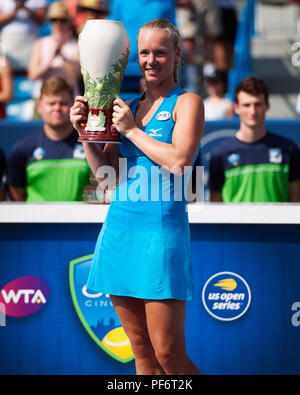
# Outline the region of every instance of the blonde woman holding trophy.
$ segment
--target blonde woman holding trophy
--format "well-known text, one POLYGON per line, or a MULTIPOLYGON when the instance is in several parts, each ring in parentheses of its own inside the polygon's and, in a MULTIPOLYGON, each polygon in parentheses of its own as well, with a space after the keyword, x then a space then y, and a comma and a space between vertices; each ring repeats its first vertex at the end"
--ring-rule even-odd
MULTIPOLYGON (((136 373, 140 375, 153 374, 177 375, 182 374, 201 374, 187 355, 185 341, 185 302, 193 298, 193 286, 191 262, 189 225, 186 208, 187 200, 183 195, 179 198, 178 185, 185 185, 177 182, 186 176, 186 169, 191 169, 198 153, 204 126, 204 113, 202 100, 198 95, 185 92, 177 86, 178 70, 180 59, 180 38, 178 30, 165 18, 147 22, 140 30, 138 37, 139 64, 146 82, 146 91, 136 99, 127 104, 119 98, 113 101, 112 121, 121 138, 121 144, 107 143, 103 150, 95 143, 83 142, 88 162, 101 185, 105 179, 99 170, 108 165, 117 171, 120 158, 127 160, 96 245, 92 266, 87 284, 87 289, 109 294, 122 325, 130 341, 135 358, 136 373), (164 195, 167 189, 169 198, 164 195)), ((73 124, 81 136, 83 123, 87 122, 88 100, 84 97, 77 97, 70 113, 73 124)))

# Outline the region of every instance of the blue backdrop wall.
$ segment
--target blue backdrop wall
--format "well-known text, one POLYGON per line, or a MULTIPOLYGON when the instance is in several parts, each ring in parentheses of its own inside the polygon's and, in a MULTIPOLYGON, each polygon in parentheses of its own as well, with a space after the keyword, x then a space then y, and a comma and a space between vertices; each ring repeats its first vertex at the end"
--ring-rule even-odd
MULTIPOLYGON (((8 155, 14 143, 19 139, 31 131, 41 126, 43 124, 39 121, 31 122, 24 122, 0 121, 0 148, 8 155)), ((224 138, 233 134, 239 127, 239 119, 232 119, 234 120, 222 121, 214 121, 206 122, 205 127, 205 135, 202 142, 202 149, 204 154, 212 149, 213 146, 218 143, 224 138), (211 133, 215 133, 212 136, 211 133)), ((283 135, 291 139, 300 147, 300 120, 296 119, 292 120, 267 120, 266 123, 267 130, 283 135)))
MULTIPOLYGON (((204 374, 297 374, 300 370, 300 289, 299 285, 300 267, 297 258, 300 246, 300 229, 298 225, 195 225, 191 226, 192 253, 195 293, 194 301, 187 302, 186 336, 188 353, 204 374)), ((134 374, 134 360, 124 363, 113 358, 100 347, 99 343, 109 330, 119 325, 106 295, 88 295, 83 291, 96 238, 101 226, 92 224, 5 224, 0 226, 0 291, 12 280, 25 276, 35 276, 45 281, 50 289, 50 295, 45 305, 35 314, 22 317, 6 317, 5 325, 0 326, 0 374, 134 374), (78 315, 78 305, 82 316, 78 315)))

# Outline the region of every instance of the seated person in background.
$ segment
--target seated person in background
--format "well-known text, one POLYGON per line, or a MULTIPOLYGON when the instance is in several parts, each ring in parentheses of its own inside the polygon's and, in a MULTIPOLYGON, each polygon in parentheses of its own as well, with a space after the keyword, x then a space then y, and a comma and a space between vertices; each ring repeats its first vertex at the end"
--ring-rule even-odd
POLYGON ((215 0, 218 7, 219 11, 221 30, 222 31, 219 35, 216 40, 215 50, 216 62, 221 69, 229 71, 233 67, 234 57, 234 45, 235 43, 238 25, 238 11, 237 2, 232 0, 215 0))
POLYGON ((194 9, 191 0, 176 0, 176 23, 181 35, 182 41, 183 56, 182 57, 184 60, 184 90, 191 92, 197 93, 197 68, 195 59, 196 45, 196 38, 197 26, 196 21, 194 15, 194 9))
POLYGON ((75 27, 77 34, 79 35, 84 27, 86 21, 93 19, 106 19, 108 15, 109 11, 108 7, 104 3, 103 1, 99 0, 78 0, 77 13, 73 19, 73 24, 75 27))
POLYGON ((0 201, 4 201, 6 198, 6 159, 3 151, 0 148, 0 201))
POLYGON ((77 13, 77 7, 78 1, 76 0, 64 0, 64 2, 67 8, 71 19, 73 20, 77 13))
POLYGON ((7 182, 12 201, 29 201, 33 202, 50 201, 81 201, 83 197, 83 187, 89 183, 90 170, 85 158, 82 144, 77 142, 78 134, 73 128, 69 116, 70 109, 73 103, 73 90, 62 78, 53 77, 44 82, 41 91, 41 97, 38 103, 38 110, 44 121, 43 127, 28 134, 15 144, 8 161, 8 178, 7 182))
POLYGON ((74 95, 79 94, 79 89, 80 67, 78 61, 78 42, 73 36, 71 21, 69 17, 67 8, 63 1, 58 1, 51 4, 48 14, 48 18, 51 22, 52 28, 52 33, 48 36, 42 38, 36 41, 34 45, 28 71, 28 77, 34 81, 39 80, 35 93, 35 98, 40 97, 40 89, 43 81, 53 76, 59 77, 65 79, 70 85, 74 87, 74 95))
POLYGON ((47 0, 0 0, 0 26, 1 30, 0 35, 0 41, 4 47, 6 52, 6 56, 10 62, 14 72, 17 73, 26 73, 28 66, 33 45, 39 34, 39 28, 46 22, 47 0))
POLYGON ((300 194, 300 152, 296 144, 287 138, 268 132, 265 128, 265 116, 269 106, 267 86, 263 81, 254 77, 246 77, 236 89, 234 109, 240 117, 240 128, 233 137, 224 139, 214 150, 211 155, 209 168, 210 172, 209 178, 210 182, 210 200, 216 202, 299 202, 300 194))
POLYGON ((13 74, 10 63, 7 59, 0 55, 0 119, 5 119, 6 117, 6 112, 5 107, 6 103, 11 101, 13 98, 13 93, 14 89, 13 84, 13 74))
POLYGON ((206 80, 208 96, 204 101, 205 111, 205 117, 206 121, 213 120, 217 120, 229 118, 233 118, 234 113, 233 110, 233 104, 231 100, 226 97, 227 87, 227 72, 222 70, 213 70, 210 75, 206 75, 206 80))

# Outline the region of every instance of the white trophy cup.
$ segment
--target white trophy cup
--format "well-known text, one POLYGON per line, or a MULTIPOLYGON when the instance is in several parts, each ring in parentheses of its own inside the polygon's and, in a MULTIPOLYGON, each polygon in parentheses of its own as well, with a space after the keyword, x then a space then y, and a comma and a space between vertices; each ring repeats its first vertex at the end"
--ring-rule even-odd
POLYGON ((78 42, 81 71, 83 77, 85 90, 84 95, 88 100, 89 111, 86 124, 82 124, 81 136, 78 141, 91 142, 110 142, 121 143, 120 135, 112 123, 113 101, 120 96, 120 89, 124 74, 128 61, 130 46, 128 35, 122 23, 118 21, 104 20, 88 20, 85 25, 83 30, 79 36, 78 42))

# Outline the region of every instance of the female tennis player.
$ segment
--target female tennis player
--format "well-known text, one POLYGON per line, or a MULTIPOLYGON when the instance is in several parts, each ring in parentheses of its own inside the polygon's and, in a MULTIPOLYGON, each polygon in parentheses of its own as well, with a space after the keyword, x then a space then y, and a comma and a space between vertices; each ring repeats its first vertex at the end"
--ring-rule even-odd
MULTIPOLYGON (((95 143, 83 143, 87 158, 92 171, 97 176, 97 170, 103 166, 112 166, 117 170, 119 158, 126 158, 127 162, 96 244, 93 261, 86 288, 109 295, 122 325, 130 341, 135 358, 136 373, 140 375, 153 374, 177 375, 182 374, 200 374, 199 370, 187 355, 185 341, 185 302, 192 299, 193 291, 190 246, 190 237, 185 194, 178 200, 178 179, 186 177, 185 169, 192 167, 198 152, 204 126, 204 113, 202 100, 198 95, 185 92, 176 85, 180 58, 180 36, 178 30, 166 19, 159 19, 147 23, 140 29, 138 37, 139 64, 146 82, 146 91, 130 103, 126 103, 119 98, 114 101, 113 123, 121 134, 123 142, 119 144, 106 144, 103 150, 95 143)), ((72 122, 80 135, 80 123, 87 120, 87 100, 83 97, 77 97, 70 113, 72 122)), ((104 180, 98 177, 100 183, 104 180)))

